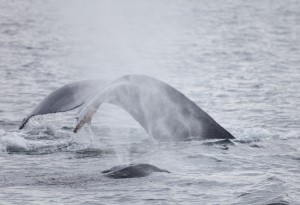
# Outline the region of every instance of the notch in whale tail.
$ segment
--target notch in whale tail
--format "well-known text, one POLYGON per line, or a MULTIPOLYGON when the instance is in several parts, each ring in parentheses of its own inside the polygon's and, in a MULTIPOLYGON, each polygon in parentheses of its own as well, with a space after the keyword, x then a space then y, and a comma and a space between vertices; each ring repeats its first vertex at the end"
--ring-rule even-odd
POLYGON ((99 92, 104 87, 103 85, 104 83, 98 80, 84 80, 86 81, 81 81, 69 84, 62 87, 49 94, 43 101, 39 103, 35 109, 24 119, 18 129, 23 129, 29 121, 31 117, 38 115, 43 115, 51 113, 66 112, 77 108, 81 106, 87 102, 99 92))

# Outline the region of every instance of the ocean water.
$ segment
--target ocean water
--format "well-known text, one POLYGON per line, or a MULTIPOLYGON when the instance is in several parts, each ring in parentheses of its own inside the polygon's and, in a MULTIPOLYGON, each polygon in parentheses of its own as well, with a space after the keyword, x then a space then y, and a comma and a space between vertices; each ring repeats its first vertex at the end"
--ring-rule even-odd
POLYGON ((248 1, 156 0, 150 1, 126 0, 122 1, 36 0, 0 0, 0 204, 201 204, 300 204, 300 8, 300 2, 296 0, 260 0, 248 1), (161 142, 151 139, 133 118, 120 108, 110 105, 105 105, 99 109, 93 120, 92 131, 86 129, 77 134, 72 133, 75 123, 76 110, 66 113, 54 114, 32 118, 25 130, 17 130, 20 123, 44 97, 54 90, 68 83, 88 79, 112 80, 126 74, 143 74, 153 76, 171 85, 186 95, 237 138, 228 143, 214 141, 161 142), (103 176, 101 171, 120 164, 148 163, 170 171, 171 173, 155 173, 145 178, 125 179, 110 179, 103 176))

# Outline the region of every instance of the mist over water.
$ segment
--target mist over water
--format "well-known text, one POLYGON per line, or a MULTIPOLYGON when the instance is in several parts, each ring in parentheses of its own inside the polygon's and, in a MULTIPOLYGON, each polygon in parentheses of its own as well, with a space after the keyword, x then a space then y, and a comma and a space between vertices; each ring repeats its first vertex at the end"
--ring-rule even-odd
POLYGON ((298 1, 166 1, 98 1, 94 0, 84 1, 8 1, 0 0, 0 176, 0 204, 118 204, 122 203, 157 204, 299 204, 300 182, 299 165, 300 113, 300 39, 300 5, 298 1), (140 74, 153 76, 173 86, 187 96, 237 138, 230 143, 221 143, 217 140, 179 142, 175 141, 160 142, 150 137, 138 123, 125 111, 115 105, 103 104, 93 118, 91 130, 84 128, 77 134, 72 133, 76 121, 77 111, 34 117, 23 131, 17 130, 20 123, 46 95, 65 84, 86 79, 99 79, 105 83, 127 74, 140 74), (114 166, 131 163, 148 163, 170 171, 170 174, 156 173, 144 178, 115 180, 103 177, 101 172, 114 166))

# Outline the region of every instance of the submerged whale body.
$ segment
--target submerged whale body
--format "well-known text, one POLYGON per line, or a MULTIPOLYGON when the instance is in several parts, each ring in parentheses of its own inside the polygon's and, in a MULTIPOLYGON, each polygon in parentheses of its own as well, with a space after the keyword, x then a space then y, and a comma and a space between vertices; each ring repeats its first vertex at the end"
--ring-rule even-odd
POLYGON ((139 75, 127 75, 116 80, 106 86, 100 85, 95 81, 82 81, 65 86, 55 91, 44 99, 37 107, 23 122, 20 127, 21 130, 30 118, 35 115, 67 111, 81 106, 81 110, 77 117, 77 124, 73 132, 79 131, 86 123, 90 124, 94 114, 103 103, 108 103, 116 105, 127 111, 145 130, 150 136, 156 139, 176 139, 180 140, 201 139, 230 139, 234 138, 233 136, 193 102, 180 92, 166 83, 151 77, 139 75))
POLYGON ((148 164, 132 164, 130 165, 116 166, 110 169, 102 171, 101 173, 105 174, 103 175, 109 178, 119 179, 128 178, 133 178, 144 177, 148 176, 154 172, 160 172, 171 173, 167 170, 161 169, 155 166, 148 164))

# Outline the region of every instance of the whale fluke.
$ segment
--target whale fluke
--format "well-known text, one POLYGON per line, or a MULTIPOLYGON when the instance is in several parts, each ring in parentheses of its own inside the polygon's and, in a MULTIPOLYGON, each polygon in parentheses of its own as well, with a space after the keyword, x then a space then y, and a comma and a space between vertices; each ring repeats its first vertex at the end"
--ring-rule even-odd
POLYGON ((89 100, 100 91, 103 86, 99 80, 86 80, 69 84, 62 87, 49 94, 42 102, 38 104, 36 108, 23 120, 19 128, 19 129, 23 129, 31 117, 38 115, 42 115, 51 113, 64 112, 75 109, 79 107, 89 100))
POLYGON ((102 103, 110 103, 118 106, 124 109, 136 119, 151 137, 158 139, 167 139, 167 138, 183 140, 197 139, 233 139, 234 137, 205 112, 183 94, 169 85, 163 82, 151 77, 139 75, 127 75, 116 80, 103 90, 85 106, 77 117, 78 121, 74 131, 77 132, 85 123, 89 123, 97 109, 101 106, 102 103))
POLYGON ((120 78, 105 86, 97 80, 87 81, 82 81, 66 85, 47 96, 33 111, 28 117, 24 119, 20 127, 21 130, 32 116, 50 113, 63 112, 83 106, 77 117, 77 123, 73 131, 77 133, 86 123, 90 124, 93 116, 102 103, 108 103, 116 105, 127 111, 145 130, 151 137, 161 140, 170 139, 184 140, 201 139, 233 139, 234 137, 205 112, 192 101, 183 94, 171 86, 161 81, 151 77, 140 75, 128 75, 120 78))
POLYGON ((110 169, 102 171, 101 173, 105 174, 103 175, 109 178, 119 179, 128 178, 133 178, 144 177, 148 176, 154 172, 159 172, 172 173, 167 170, 161 169, 155 166, 148 164, 130 164, 129 166, 127 165, 116 166, 110 169))

